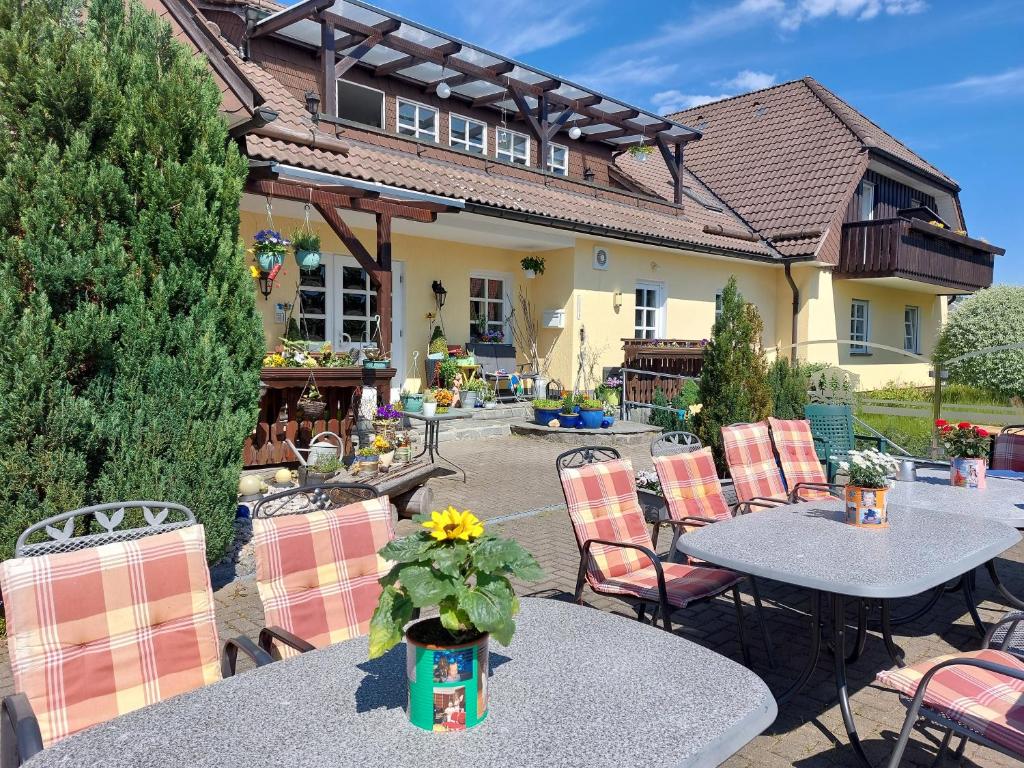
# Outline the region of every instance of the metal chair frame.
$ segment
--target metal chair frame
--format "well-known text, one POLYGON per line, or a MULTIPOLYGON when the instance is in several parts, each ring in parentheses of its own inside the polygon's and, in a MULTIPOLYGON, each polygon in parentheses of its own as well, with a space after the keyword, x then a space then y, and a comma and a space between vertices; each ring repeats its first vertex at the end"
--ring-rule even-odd
POLYGON ((657 436, 651 441, 651 456, 664 456, 696 451, 701 449, 703 445, 697 436, 689 432, 683 431, 670 431, 657 436))
MULTIPOLYGON (((100 504, 81 508, 49 517, 30 526, 18 538, 15 549, 15 557, 34 557, 78 551, 106 544, 136 540, 195 525, 197 521, 192 510, 180 504, 154 501, 129 501, 100 504), (129 510, 141 510, 146 525, 117 530, 124 521, 129 510), (29 543, 29 538, 40 531, 50 537, 48 541, 29 543), (86 533, 75 537, 76 522, 83 519, 86 533), (102 533, 90 533, 94 521, 104 529, 102 533), (172 522, 165 522, 173 514, 184 519, 172 522)), ((43 749, 41 731, 27 695, 17 692, 0 700, 0 768, 16 768, 43 749)), ((239 636, 223 642, 221 657, 221 675, 225 678, 235 675, 239 650, 259 667, 273 662, 273 658, 247 637, 239 636)))

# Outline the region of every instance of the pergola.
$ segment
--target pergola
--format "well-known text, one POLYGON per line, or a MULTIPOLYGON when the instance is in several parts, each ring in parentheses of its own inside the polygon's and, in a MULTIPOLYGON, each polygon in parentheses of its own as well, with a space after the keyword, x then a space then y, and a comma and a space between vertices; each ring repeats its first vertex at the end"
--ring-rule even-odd
POLYGON ((701 137, 700 131, 628 104, 356 0, 304 0, 293 6, 261 18, 255 8, 247 20, 246 42, 272 34, 318 52, 323 113, 318 117, 325 122, 337 121, 337 80, 356 65, 367 68, 377 77, 391 76, 433 93, 444 83, 452 98, 473 105, 519 115, 538 143, 537 167, 546 168, 549 143, 558 133, 579 130, 579 140, 604 143, 620 151, 641 145, 658 147, 674 182, 674 202, 680 205, 683 194, 683 146, 701 137))

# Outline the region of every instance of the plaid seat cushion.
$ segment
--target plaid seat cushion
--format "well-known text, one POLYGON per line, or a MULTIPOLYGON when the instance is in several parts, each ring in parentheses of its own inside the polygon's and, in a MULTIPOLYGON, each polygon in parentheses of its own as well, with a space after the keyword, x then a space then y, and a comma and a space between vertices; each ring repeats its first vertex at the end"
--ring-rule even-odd
MULTIPOLYGON (((633 465, 627 458, 561 470, 560 477, 578 546, 591 539, 627 542, 653 549, 653 544, 637 497, 633 465)), ((608 579, 632 573, 648 566, 651 560, 636 549, 595 544, 591 546, 587 578, 593 584, 600 584, 608 579)))
MULTIPOLYGON (((738 583, 744 578, 735 572, 717 568, 671 563, 662 563, 666 584, 668 604, 681 609, 694 601, 714 596, 738 583)), ((608 594, 626 595, 657 603, 659 598, 657 574, 652 564, 623 577, 607 579, 599 584, 591 584, 595 591, 608 594)))
MULTIPOLYGON (((390 565, 376 553, 394 537, 390 503, 387 497, 379 497, 334 509, 309 513, 257 519, 253 521, 253 537, 257 568, 257 587, 264 609, 266 625, 283 628, 318 648, 366 634, 381 591, 378 580, 390 570, 390 565)), ((280 645, 274 649, 282 656, 297 655, 296 650, 280 645)))
POLYGON ((1004 470, 1024 472, 1024 432, 1005 432, 996 436, 991 458, 991 469, 998 470, 1004 470))
MULTIPOLYGON (((965 666, 952 666, 941 670, 932 678, 925 692, 924 701, 925 706, 971 729, 1019 755, 1024 755, 1024 681, 975 667, 965 666)), ((878 683, 910 697, 914 696, 923 677, 934 665, 956 658, 982 660, 1024 672, 1024 661, 1006 652, 987 649, 979 651, 937 657, 912 666, 886 671, 876 675, 878 683)))
POLYGON ((739 424, 721 427, 726 459, 739 501, 747 501, 756 497, 786 499, 786 493, 781 474, 773 452, 768 424, 764 421, 753 424, 739 424))
POLYGON ((9 649, 15 689, 26 694, 37 716, 46 746, 88 727, 220 679, 219 648, 203 527, 197 525, 128 542, 114 543, 75 552, 8 560, 0 565, 0 585, 6 609, 9 649))
MULTIPOLYGON (((827 483, 827 477, 817 456, 809 422, 805 420, 785 420, 769 417, 771 435, 779 457, 779 462, 788 488, 792 489, 799 483, 827 483)), ((801 489, 799 495, 802 500, 815 500, 829 498, 830 494, 826 491, 810 489, 801 489)))
POLYGON ((671 518, 677 520, 687 516, 714 519, 728 519, 731 515, 717 473, 711 449, 704 448, 693 452, 654 457, 654 463, 671 518))

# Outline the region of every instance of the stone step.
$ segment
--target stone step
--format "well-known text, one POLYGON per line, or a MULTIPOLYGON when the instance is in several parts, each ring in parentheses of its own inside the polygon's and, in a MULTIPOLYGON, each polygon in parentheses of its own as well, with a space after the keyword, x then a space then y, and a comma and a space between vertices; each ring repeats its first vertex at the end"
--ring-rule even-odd
POLYGON ((509 422, 497 422, 478 424, 471 420, 466 422, 462 426, 449 428, 440 430, 438 434, 438 443, 475 439, 503 437, 510 435, 512 430, 509 422))

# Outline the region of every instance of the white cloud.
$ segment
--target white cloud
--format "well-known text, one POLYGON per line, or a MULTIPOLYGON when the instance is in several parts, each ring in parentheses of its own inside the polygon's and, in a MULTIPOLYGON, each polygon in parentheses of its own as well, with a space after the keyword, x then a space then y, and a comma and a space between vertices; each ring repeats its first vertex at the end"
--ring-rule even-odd
POLYGON ((779 20, 780 26, 785 30, 793 31, 800 27, 803 23, 835 15, 841 18, 852 18, 862 21, 873 19, 883 13, 891 16, 916 14, 925 10, 928 4, 923 0, 798 0, 789 7, 779 20))
POLYGON ((704 104, 727 98, 732 94, 724 93, 715 95, 705 94, 688 94, 676 89, 672 89, 656 93, 650 98, 656 112, 663 115, 670 114, 704 104))
POLYGON ((1024 95, 1024 67, 1007 70, 1003 72, 986 75, 971 76, 954 82, 938 86, 931 90, 947 97, 955 97, 968 99, 997 98, 1019 95, 1024 95))
POLYGON ((480 2, 462 18, 468 28, 465 35, 470 40, 506 56, 517 56, 552 46, 577 36, 588 28, 588 13, 595 0, 564 0, 555 6, 528 0, 504 0, 500 3, 480 2))
POLYGON ((777 82, 775 74, 748 70, 742 70, 734 77, 721 83, 723 87, 728 88, 737 92, 742 92, 765 89, 773 85, 777 82))
POLYGON ((660 61, 655 57, 643 57, 639 58, 620 60, 612 64, 571 75, 568 79, 595 90, 612 91, 622 86, 639 85, 651 85, 663 82, 676 73, 679 64, 668 61, 660 61))

